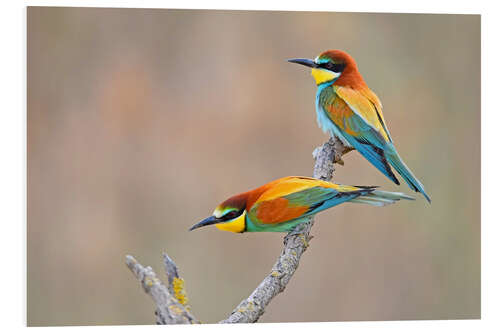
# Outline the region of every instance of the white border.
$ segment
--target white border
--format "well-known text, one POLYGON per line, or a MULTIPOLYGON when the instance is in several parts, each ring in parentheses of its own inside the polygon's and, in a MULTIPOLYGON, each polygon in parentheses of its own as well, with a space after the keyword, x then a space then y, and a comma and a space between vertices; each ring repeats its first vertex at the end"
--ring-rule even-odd
POLYGON ((428 0, 407 2, 389 1, 331 1, 322 0, 310 1, 271 1, 267 0, 239 1, 218 0, 202 1, 154 1, 150 0, 144 1, 127 0, 83 1, 79 0, 67 1, 62 0, 42 1, 26 1, 33 6, 44 5, 42 6, 103 7, 146 8, 169 8, 204 9, 225 9, 248 10, 283 10, 306 11, 327 11, 384 12, 439 13, 462 13, 477 14, 485 9, 481 1, 434 1, 428 0))
MULTIPOLYGON (((271 330, 286 329, 350 332, 369 329, 375 332, 394 332, 451 331, 455 332, 500 331, 498 317, 500 276, 498 266, 500 250, 498 238, 500 233, 498 214, 495 210, 495 204, 499 197, 499 145, 498 134, 500 106, 495 88, 499 76, 499 16, 493 1, 447 1, 423 0, 407 2, 395 1, 302 1, 230 1, 212 0, 208 2, 196 1, 73 1, 12 1, 0 11, 3 50, 1 54, 2 78, 2 114, 0 134, 2 164, 0 162, 2 229, 1 235, 2 275, 1 325, 6 328, 21 328, 26 325, 26 168, 26 19, 25 6, 64 6, 154 8, 179 8, 285 10, 375 12, 450 13, 482 14, 482 148, 482 320, 450 321, 359 322, 279 324, 237 325, 238 330, 247 331, 257 329, 271 330)), ((90 329, 98 331, 126 331, 163 330, 167 328, 152 326, 107 326, 103 327, 56 328, 58 330, 73 330, 90 329)), ((233 331, 235 326, 204 325, 193 327, 169 327, 169 331, 192 331, 196 330, 233 331)), ((36 328, 40 330, 54 330, 54 328, 36 328)), ((462 163, 467 163, 465 156, 462 163)))

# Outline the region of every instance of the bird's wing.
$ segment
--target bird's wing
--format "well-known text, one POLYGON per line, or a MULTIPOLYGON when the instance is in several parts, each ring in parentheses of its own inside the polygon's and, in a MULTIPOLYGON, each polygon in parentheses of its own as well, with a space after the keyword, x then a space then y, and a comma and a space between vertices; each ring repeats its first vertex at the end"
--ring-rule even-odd
POLYGON ((380 102, 376 96, 367 90, 357 90, 346 87, 333 86, 330 90, 325 89, 320 96, 319 103, 329 118, 342 133, 347 141, 377 168, 395 183, 400 184, 391 169, 384 154, 384 150, 388 144, 392 146, 392 141, 389 133, 386 129, 385 123, 382 115, 380 102), (377 106, 380 107, 380 113, 378 110, 377 106))
POLYGON ((392 143, 392 139, 388 130, 383 113, 382 108, 383 110, 382 104, 378 97, 372 90, 367 87, 362 88, 358 91, 364 96, 372 103, 375 108, 375 110, 380 121, 389 138, 389 139, 392 143))
POLYGON ((382 113, 382 107, 378 98, 369 88, 365 87, 357 90, 346 87, 334 86, 331 98, 340 99, 344 102, 337 101, 326 106, 326 110, 330 118, 335 124, 346 132, 345 139, 379 170, 395 183, 399 185, 399 182, 392 171, 391 166, 398 172, 412 189, 423 194, 430 203, 430 198, 426 193, 422 184, 413 174, 403 161, 397 152, 393 144, 382 113))
POLYGON ((366 135, 368 140, 375 135, 377 141, 380 135, 385 142, 393 142, 386 125, 382 110, 382 106, 378 98, 369 88, 355 89, 335 86, 334 89, 337 96, 341 98, 343 102, 345 102, 353 113, 352 117, 344 118, 347 129, 361 136, 366 135), (378 134, 377 136, 374 132, 378 134))
POLYGON ((295 178, 278 184, 264 193, 255 203, 248 212, 248 216, 254 223, 267 224, 275 224, 282 223, 310 215, 348 200, 359 195, 360 188, 329 183, 310 178, 295 178), (327 206, 324 202, 328 202, 327 206))

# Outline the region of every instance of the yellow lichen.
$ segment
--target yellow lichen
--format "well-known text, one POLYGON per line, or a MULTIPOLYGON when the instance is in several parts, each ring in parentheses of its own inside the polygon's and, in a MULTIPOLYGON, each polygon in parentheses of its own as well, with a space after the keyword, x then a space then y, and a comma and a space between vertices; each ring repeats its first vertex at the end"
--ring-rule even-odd
POLYGON ((175 312, 176 315, 181 315, 183 312, 184 311, 180 308, 174 305, 170 305, 169 308, 172 311, 170 312, 175 312))
POLYGON ((304 247, 308 248, 306 247, 308 247, 308 243, 304 235, 301 234, 300 237, 301 241, 302 240, 304 247))
POLYGON ((237 308, 237 310, 238 312, 243 313, 247 311, 253 311, 254 309, 254 303, 251 301, 249 301, 246 306, 244 306, 237 308))
POLYGON ((185 290, 184 287, 184 280, 181 278, 175 277, 172 283, 174 292, 174 296, 182 305, 186 305, 188 301, 187 295, 185 290))
POLYGON ((144 284, 149 288, 151 288, 153 284, 153 279, 149 278, 151 277, 146 277, 144 280, 144 284))

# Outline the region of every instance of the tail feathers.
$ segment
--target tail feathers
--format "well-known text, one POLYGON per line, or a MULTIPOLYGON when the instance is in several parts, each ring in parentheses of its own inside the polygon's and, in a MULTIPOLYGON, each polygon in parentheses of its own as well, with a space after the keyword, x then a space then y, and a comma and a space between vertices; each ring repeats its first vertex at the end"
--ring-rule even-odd
POLYGON ((386 150, 385 151, 385 156, 387 160, 401 176, 412 190, 419 192, 426 198, 429 203, 431 203, 431 199, 426 193, 424 187, 420 181, 415 177, 411 171, 403 161, 393 146, 386 150))
POLYGON ((414 200, 416 199, 403 193, 382 191, 378 190, 373 191, 350 200, 350 202, 357 203, 369 204, 375 206, 383 206, 394 203, 402 199, 407 200, 414 200))

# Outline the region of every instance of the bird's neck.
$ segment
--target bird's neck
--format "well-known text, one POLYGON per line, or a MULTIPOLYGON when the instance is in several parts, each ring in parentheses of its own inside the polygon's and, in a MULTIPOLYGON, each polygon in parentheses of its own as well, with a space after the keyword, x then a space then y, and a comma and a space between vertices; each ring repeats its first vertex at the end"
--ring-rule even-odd
POLYGON ((247 196, 246 197, 246 205, 247 211, 250 209, 263 193, 273 186, 277 183, 281 181, 283 179, 277 179, 275 180, 270 182, 257 188, 244 193, 243 195, 247 196))
POLYGON ((336 82, 334 81, 328 81, 330 82, 325 82, 318 85, 317 86, 318 90, 317 91, 318 96, 323 90, 324 89, 331 86, 336 82))
POLYGON ((363 78, 359 72, 356 67, 352 66, 353 67, 347 67, 339 78, 335 81, 335 85, 349 87, 355 89, 360 89, 366 87, 366 84, 363 78))

